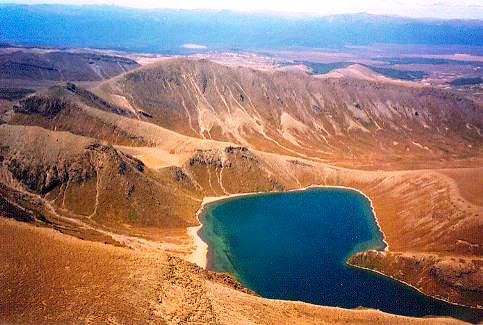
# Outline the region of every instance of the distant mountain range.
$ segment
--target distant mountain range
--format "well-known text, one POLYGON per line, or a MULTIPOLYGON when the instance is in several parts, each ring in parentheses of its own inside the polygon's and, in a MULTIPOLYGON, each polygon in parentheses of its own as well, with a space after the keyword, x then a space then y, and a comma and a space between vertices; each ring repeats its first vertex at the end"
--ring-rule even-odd
POLYGON ((258 13, 245 13, 229 11, 185 10, 162 9, 148 10, 108 6, 20 5, 0 5, 0 42, 27 45, 63 47, 88 47, 120 49, 124 50, 174 53, 201 49, 205 46, 209 49, 248 49, 301 47, 337 47, 347 45, 365 45, 373 43, 418 44, 435 45, 462 45, 483 46, 483 20, 450 20, 420 19, 362 14, 329 16, 325 17, 291 17, 258 13))

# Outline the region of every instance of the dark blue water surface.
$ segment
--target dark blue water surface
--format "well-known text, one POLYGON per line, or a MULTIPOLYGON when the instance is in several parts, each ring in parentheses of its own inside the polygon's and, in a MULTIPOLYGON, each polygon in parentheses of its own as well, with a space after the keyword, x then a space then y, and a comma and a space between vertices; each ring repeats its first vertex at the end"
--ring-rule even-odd
POLYGON ((264 297, 289 300, 298 300, 316 304, 349 308, 362 307, 375 308, 391 313, 413 316, 446 315, 473 322, 478 321, 478 312, 473 309, 456 306, 421 294, 412 288, 384 276, 346 265, 347 258, 357 251, 372 248, 382 250, 385 246, 371 210, 370 203, 364 196, 355 191, 332 188, 319 188, 302 191, 253 195, 224 200, 207 205, 199 217, 204 225, 200 236, 209 243, 209 268, 221 272, 229 272, 238 278, 241 283, 264 297))

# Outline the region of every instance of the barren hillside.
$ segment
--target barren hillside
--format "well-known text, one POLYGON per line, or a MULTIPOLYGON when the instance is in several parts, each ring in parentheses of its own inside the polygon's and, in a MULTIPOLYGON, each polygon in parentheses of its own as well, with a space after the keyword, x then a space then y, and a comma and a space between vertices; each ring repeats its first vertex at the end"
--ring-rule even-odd
POLYGON ((200 138, 228 141, 262 150, 304 157, 310 157, 340 164, 384 166, 404 159, 415 164, 430 160, 456 161, 480 154, 482 110, 479 105, 455 93, 428 87, 413 87, 380 81, 342 78, 334 79, 319 79, 299 73, 283 72, 270 73, 244 68, 229 67, 202 60, 173 59, 139 69, 102 84, 96 91, 100 95, 137 114, 139 118, 183 134, 200 138))

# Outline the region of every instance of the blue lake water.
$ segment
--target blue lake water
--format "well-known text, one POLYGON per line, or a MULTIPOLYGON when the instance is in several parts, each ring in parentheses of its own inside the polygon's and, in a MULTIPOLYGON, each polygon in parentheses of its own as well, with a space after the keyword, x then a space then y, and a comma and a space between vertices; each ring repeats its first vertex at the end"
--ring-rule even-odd
POLYGON ((477 322, 479 312, 473 309, 456 306, 424 295, 412 288, 386 277, 347 265, 346 261, 353 253, 370 248, 381 249, 385 246, 371 210, 370 202, 358 192, 344 189, 328 188, 319 188, 302 191, 251 195, 224 200, 207 205, 199 216, 203 226, 199 234, 209 245, 209 268, 216 271, 231 273, 243 284, 263 297, 310 302, 315 304, 348 308, 362 307, 375 308, 395 314, 414 316, 445 315, 473 322, 477 322))

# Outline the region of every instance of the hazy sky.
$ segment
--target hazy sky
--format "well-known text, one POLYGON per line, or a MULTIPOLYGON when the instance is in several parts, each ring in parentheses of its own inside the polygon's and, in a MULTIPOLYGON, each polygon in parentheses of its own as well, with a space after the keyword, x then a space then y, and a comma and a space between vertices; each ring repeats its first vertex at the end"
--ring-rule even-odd
POLYGON ((202 9, 228 9, 246 11, 269 11, 289 13, 306 13, 326 15, 331 14, 364 12, 376 14, 398 15, 416 17, 461 18, 474 18, 483 19, 483 0, 288 0, 171 0, 163 0, 159 1, 153 0, 75 0, 0 0, 0 3, 25 3, 29 4, 42 3, 85 4, 113 4, 117 5, 144 8, 151 8, 156 7, 161 8, 202 9))

